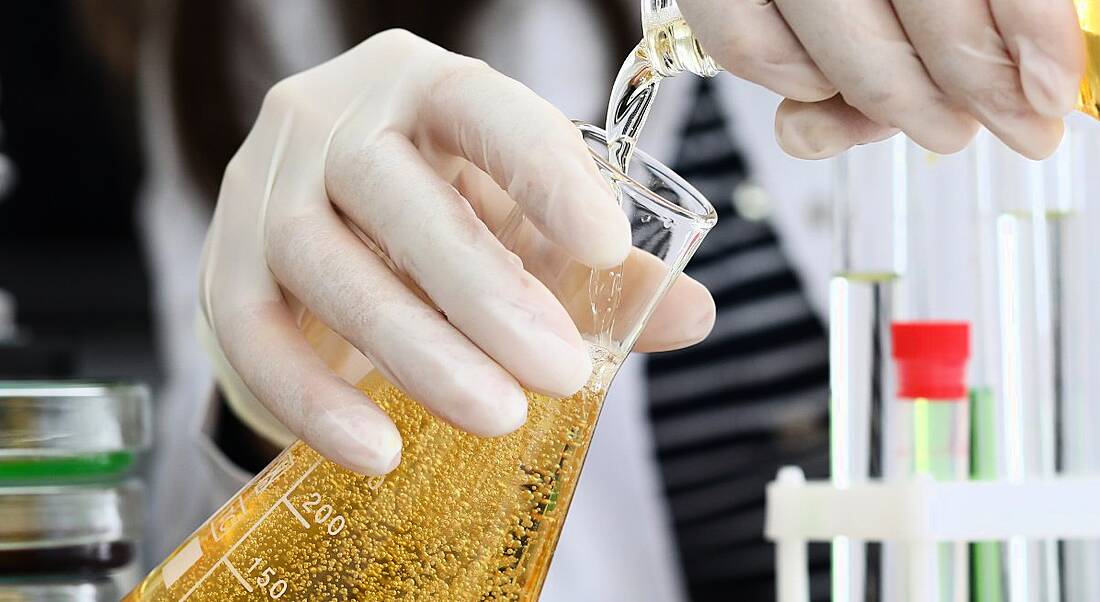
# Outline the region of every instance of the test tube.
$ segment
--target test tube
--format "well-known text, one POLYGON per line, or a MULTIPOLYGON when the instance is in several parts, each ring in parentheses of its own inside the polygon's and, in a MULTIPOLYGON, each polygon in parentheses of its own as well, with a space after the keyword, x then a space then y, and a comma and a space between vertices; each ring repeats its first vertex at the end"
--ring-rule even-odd
MULTIPOLYGON (((984 132, 977 141, 977 196, 991 253, 990 272, 983 276, 983 297, 994 300, 992 322, 995 327, 984 330, 985 349, 995 351, 987 360, 996 372, 991 392, 999 409, 999 450, 1003 458, 1003 476, 1009 480, 1050 477, 1064 470, 1066 449, 1061 425, 1081 382, 1073 363, 1083 335, 1073 290, 1080 288, 1081 257, 1072 250, 1081 241, 1079 196, 1073 192, 1073 143, 1064 143, 1048 161, 1033 161, 1023 158, 984 132)), ((1005 596, 1010 602, 1063 600, 1064 570, 1057 540, 1028 541, 1010 537, 1003 562, 1006 573, 1005 596)))
MULTIPOLYGON (((1064 225, 1063 327, 1060 342, 1062 405, 1056 452, 1056 467, 1059 473, 1077 476, 1100 475, 1100 410, 1096 398, 1100 391, 1100 371, 1095 370, 1095 359, 1100 356, 1100 318, 1096 311, 1100 298, 1100 272, 1089 265, 1089 259, 1100 253, 1100 239, 1094 235, 1100 227, 1100 215, 1088 201, 1100 193, 1100 173, 1095 169, 1094 161, 1100 154, 1100 123, 1076 113, 1068 118, 1063 161, 1068 164, 1069 180, 1065 193, 1075 216, 1064 225)), ((1100 601, 1100 541, 1066 540, 1061 546, 1063 599, 1072 602, 1100 601)))
MULTIPOLYGON (((914 321, 957 321, 971 323, 971 331, 982 310, 979 303, 980 239, 975 234, 977 221, 973 189, 974 148, 968 148, 952 155, 940 155, 926 150, 910 141, 906 149, 906 201, 903 208, 904 238, 904 275, 897 287, 895 320, 914 321)), ((891 465, 888 458, 885 477, 906 476, 910 473, 908 464, 891 465)), ((980 383, 984 378, 978 365, 970 368, 967 383, 980 383)))
MULTIPOLYGON (((886 141, 853 148, 837 159, 833 211, 834 256, 835 271, 830 284, 830 476, 836 487, 847 487, 882 475, 883 402, 892 390, 893 369, 888 357, 895 285, 905 262, 904 221, 906 191, 905 142, 900 136, 886 141)), ((843 602, 882 599, 879 545, 839 536, 832 541, 832 601, 843 602)))
MULTIPOLYGON (((894 237, 905 246, 903 273, 895 292, 894 329, 924 328, 933 342, 942 323, 962 331, 963 344, 968 351, 973 345, 969 334, 980 310, 978 303, 979 241, 974 234, 973 148, 949 156, 932 153, 910 141, 906 143, 905 168, 905 201, 899 221, 905 230, 894 237)), ((963 393, 953 390, 950 396, 919 390, 904 394, 905 384, 889 393, 893 396, 884 409, 886 420, 884 472, 885 479, 911 479, 916 471, 936 479, 970 479, 971 426, 983 426, 988 430, 993 421, 972 421, 966 383, 979 382, 974 371, 969 375, 961 373, 958 385, 963 393), (918 470, 913 456, 931 442, 949 442, 955 467, 951 472, 941 464, 934 470, 918 470), (925 438, 915 438, 914 423, 932 430, 916 432, 925 438), (925 399, 941 400, 930 404, 925 399)), ((885 544, 883 551, 884 600, 921 599, 912 588, 921 586, 937 600, 967 600, 970 592, 968 547, 963 543, 917 545, 885 544), (915 583, 912 567, 923 565, 930 571, 915 583)), ((895 352, 900 343, 893 340, 895 352)))
MULTIPOLYGON (((966 366, 970 351, 968 321, 896 321, 892 326, 892 353, 898 368, 897 443, 892 455, 904 465, 909 476, 946 480, 966 480, 969 475, 969 417, 966 381, 966 366)), ((965 544, 950 542, 942 543, 918 541, 906 548, 906 596, 894 591, 890 600, 961 602, 969 601, 967 549, 965 544)))
MULTIPOLYGON (((988 187, 989 172, 985 165, 988 152, 987 140, 980 138, 971 148, 970 169, 973 175, 967 189, 971 198, 967 204, 970 225, 976 241, 976 292, 972 336, 973 360, 970 364, 971 376, 971 478, 975 480, 991 480, 1007 478, 1004 436, 1005 410, 998 402, 1001 353, 998 322, 999 312, 999 293, 996 285, 997 265, 997 239, 995 229, 986 227, 993 212, 988 187)), ((971 574, 972 600, 976 602, 1004 602, 1007 598, 1008 547, 1001 541, 972 542, 971 574)))

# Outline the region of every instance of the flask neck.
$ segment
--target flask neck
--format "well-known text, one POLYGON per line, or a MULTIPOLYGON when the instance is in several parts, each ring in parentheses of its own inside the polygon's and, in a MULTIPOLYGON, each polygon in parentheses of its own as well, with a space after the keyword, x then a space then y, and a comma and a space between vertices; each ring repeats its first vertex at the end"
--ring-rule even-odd
POLYGON ((685 71, 704 77, 712 77, 721 71, 721 67, 706 53, 682 16, 675 0, 641 0, 643 37, 639 49, 646 57, 657 74, 663 77, 670 77, 685 71))

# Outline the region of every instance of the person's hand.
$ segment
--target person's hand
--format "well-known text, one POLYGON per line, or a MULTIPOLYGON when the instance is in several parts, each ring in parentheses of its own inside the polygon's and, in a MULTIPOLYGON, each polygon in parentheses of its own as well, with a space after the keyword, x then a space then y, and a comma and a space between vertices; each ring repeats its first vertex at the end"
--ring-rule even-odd
POLYGON ((1051 154, 1062 136, 1062 117, 1073 107, 1084 64, 1083 38, 1070 0, 693 0, 680 0, 681 10, 704 47, 727 70, 786 97, 776 113, 776 136, 787 153, 807 159, 833 155, 855 145, 885 138, 900 130, 927 149, 945 154, 959 150, 973 137, 979 122, 1020 153, 1036 159, 1051 154))
MULTIPOLYGON (((203 309, 220 347, 249 390, 291 431, 326 456, 353 470, 376 475, 393 469, 400 459, 400 435, 387 416, 358 390, 338 377, 307 342, 297 321, 303 306, 361 351, 385 377, 454 426, 482 435, 501 435, 520 427, 527 414, 522 388, 564 396, 576 392, 589 378, 591 365, 577 327, 559 301, 492 235, 516 203, 541 235, 591 267, 609 267, 622 262, 632 251, 628 224, 572 123, 533 92, 473 59, 455 55, 401 30, 375 36, 334 60, 280 82, 268 93, 251 133, 227 166, 203 259, 203 309)), ((658 309, 637 348, 660 351, 703 339, 714 322, 714 302, 701 284, 682 276, 658 309)))

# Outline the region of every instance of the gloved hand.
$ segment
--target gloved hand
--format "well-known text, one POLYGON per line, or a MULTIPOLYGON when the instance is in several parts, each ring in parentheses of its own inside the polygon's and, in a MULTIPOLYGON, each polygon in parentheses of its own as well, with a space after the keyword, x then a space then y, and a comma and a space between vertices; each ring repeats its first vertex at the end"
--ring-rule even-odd
POLYGON ((775 115, 778 143, 790 154, 804 158, 819 158, 835 154, 857 144, 883 139, 900 130, 927 149, 945 154, 961 149, 972 138, 980 122, 1015 150, 1034 159, 1047 156, 1056 148, 1062 132, 1061 118, 1073 107, 1084 66, 1084 41, 1070 0, 742 0, 680 0, 681 11, 704 47, 726 69, 786 97, 775 115))
MULTIPOLYGON (((620 264, 631 251, 629 226, 572 123, 533 92, 473 59, 455 55, 403 31, 388 31, 373 37, 331 61, 278 83, 268 94, 253 129, 227 167, 204 253, 202 283, 204 313, 226 359, 257 399, 291 431, 326 456, 353 470, 374 475, 394 469, 400 458, 400 435, 387 416, 358 390, 337 376, 307 341, 297 322, 304 306, 363 353, 383 375, 437 415, 460 428, 482 435, 501 435, 520 427, 526 416, 526 400, 520 387, 562 396, 574 393, 587 381, 591 368, 584 344, 566 309, 492 234, 517 203, 538 232, 593 268, 620 264)), ((658 309, 636 348, 653 351, 687 345, 705 336, 714 322, 714 302, 701 284, 682 276, 658 309)))

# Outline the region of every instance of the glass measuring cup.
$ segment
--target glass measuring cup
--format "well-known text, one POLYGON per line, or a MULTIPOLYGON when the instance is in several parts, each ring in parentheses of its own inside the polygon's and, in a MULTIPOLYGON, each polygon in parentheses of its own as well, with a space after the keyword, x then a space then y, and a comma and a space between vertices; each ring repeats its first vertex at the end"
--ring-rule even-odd
POLYGON ((340 468, 297 441, 201 527, 127 597, 126 601, 242 600, 263 599, 358 600, 423 599, 434 600, 535 599, 541 588, 607 387, 658 302, 717 219, 713 209, 700 194, 665 167, 640 151, 632 162, 629 178, 608 164, 606 135, 596 127, 579 125, 593 160, 615 191, 631 223, 635 250, 623 267, 598 273, 572 260, 515 213, 498 234, 503 242, 525 259, 525 267, 544 283, 570 312, 590 346, 595 370, 586 388, 566 400, 529 393, 528 421, 518 432, 499 438, 482 438, 463 433, 438 420, 374 372, 362 379, 358 386, 389 413, 403 435, 402 464, 385 477, 366 478, 340 468))

